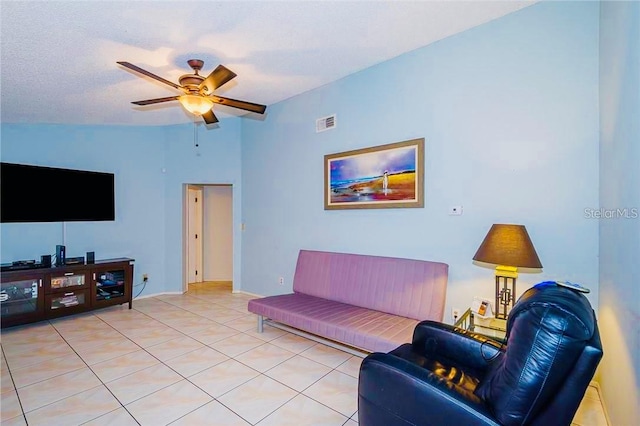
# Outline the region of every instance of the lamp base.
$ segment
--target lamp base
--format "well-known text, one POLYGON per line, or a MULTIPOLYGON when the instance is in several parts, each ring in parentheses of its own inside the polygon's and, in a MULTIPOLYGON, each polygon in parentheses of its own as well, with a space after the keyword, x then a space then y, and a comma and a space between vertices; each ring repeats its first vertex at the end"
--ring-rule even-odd
POLYGON ((515 302, 516 280, 518 275, 516 267, 502 266, 497 266, 495 274, 495 301, 494 314, 496 319, 506 319, 515 302))

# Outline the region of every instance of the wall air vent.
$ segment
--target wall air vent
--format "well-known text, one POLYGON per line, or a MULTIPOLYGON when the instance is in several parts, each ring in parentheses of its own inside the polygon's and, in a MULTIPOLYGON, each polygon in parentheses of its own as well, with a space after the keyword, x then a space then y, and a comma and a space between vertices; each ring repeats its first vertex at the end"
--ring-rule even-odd
POLYGON ((329 116, 320 118, 316 120, 316 132, 321 132, 335 128, 337 123, 336 118, 336 114, 334 114, 329 116))

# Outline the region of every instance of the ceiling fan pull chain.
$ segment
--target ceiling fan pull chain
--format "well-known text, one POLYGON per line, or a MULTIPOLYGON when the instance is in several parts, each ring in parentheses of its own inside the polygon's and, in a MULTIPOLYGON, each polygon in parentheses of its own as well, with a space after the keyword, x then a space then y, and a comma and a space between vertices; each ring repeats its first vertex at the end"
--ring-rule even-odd
POLYGON ((195 148, 198 148, 199 146, 198 138, 197 125, 197 121, 195 117, 194 118, 193 124, 194 130, 194 142, 195 148))

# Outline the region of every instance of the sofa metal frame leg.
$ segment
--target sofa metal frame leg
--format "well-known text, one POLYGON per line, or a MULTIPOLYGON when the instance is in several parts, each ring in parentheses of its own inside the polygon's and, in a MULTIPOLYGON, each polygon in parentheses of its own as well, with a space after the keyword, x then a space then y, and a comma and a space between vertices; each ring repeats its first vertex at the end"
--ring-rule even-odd
POLYGON ((264 318, 262 315, 258 315, 257 318, 257 332, 259 333, 263 333, 263 330, 264 318))

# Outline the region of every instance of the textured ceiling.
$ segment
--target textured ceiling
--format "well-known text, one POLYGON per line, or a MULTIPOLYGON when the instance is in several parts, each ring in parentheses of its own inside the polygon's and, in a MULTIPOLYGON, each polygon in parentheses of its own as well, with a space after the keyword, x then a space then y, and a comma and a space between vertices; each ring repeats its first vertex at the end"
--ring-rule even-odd
MULTIPOLYGON (((215 93, 219 95, 269 105, 336 80, 363 69, 530 5, 534 1, 259 1, 4 1, 0 3, 1 79, 1 121, 8 123, 116 124, 150 125, 186 123, 193 119, 175 102, 149 107, 135 107, 130 101, 177 95, 178 91, 148 78, 143 78, 117 65, 115 61, 127 61, 174 82, 191 70, 185 62, 193 57, 206 61, 201 74, 206 75, 221 63, 239 75, 215 93)), ((214 109, 220 118, 243 114, 238 110, 217 105, 214 109)))

